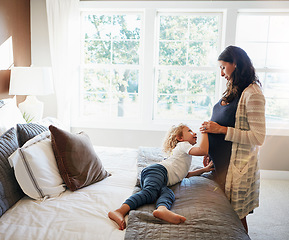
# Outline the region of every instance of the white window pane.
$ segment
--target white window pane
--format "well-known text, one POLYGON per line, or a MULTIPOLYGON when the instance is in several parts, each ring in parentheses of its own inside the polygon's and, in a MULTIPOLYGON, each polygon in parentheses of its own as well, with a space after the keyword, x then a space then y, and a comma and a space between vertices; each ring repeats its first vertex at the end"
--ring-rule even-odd
POLYGON ((113 55, 112 60, 114 64, 139 64, 139 41, 114 41, 113 44, 113 55))
POLYGON ((289 109, 289 94, 288 96, 289 90, 289 74, 275 73, 268 73, 267 72, 266 77, 263 81, 264 81, 263 85, 264 89, 264 93, 266 97, 275 98, 286 98, 288 99, 287 103, 289 109))
POLYGON ((217 60, 216 60, 218 55, 217 52, 217 46, 216 42, 190 42, 189 44, 188 57, 188 64, 194 66, 216 66, 217 64, 217 60))
POLYGON ((203 120, 207 120, 210 119, 211 116, 212 104, 215 100, 214 101, 213 95, 192 95, 188 97, 187 102, 187 114, 189 119, 203 120))
POLYGON ((84 69, 83 73, 84 87, 84 91, 87 92, 91 92, 100 91, 104 92, 108 91, 109 87, 110 77, 110 71, 106 69, 99 69, 87 68, 89 69, 84 69))
POLYGON ((187 86, 186 79, 186 73, 185 71, 177 70, 160 70, 158 76, 158 81, 157 92, 160 94, 184 94, 186 90, 187 86))
POLYGON ((86 40, 87 39, 109 39, 111 38, 112 24, 112 17, 108 15, 95 15, 91 14, 85 16, 82 25, 82 29, 85 35, 86 40))
POLYGON ((111 41, 95 40, 88 40, 90 41, 85 41, 84 46, 84 52, 85 50, 84 57, 84 62, 88 64, 91 63, 96 63, 109 64, 111 61, 111 41))
POLYGON ((183 42, 178 42, 173 41, 169 42, 160 42, 159 45, 159 64, 162 65, 186 65, 187 45, 187 44, 183 42))
POLYGON ((130 118, 135 119, 140 117, 140 108, 138 88, 139 84, 139 68, 138 70, 140 55, 140 33, 141 19, 139 14, 96 14, 85 15, 82 22, 84 32, 83 37, 83 57, 82 94, 81 107, 83 116, 93 116, 98 119, 107 120, 117 118, 130 118), (130 68, 129 65, 134 65, 134 69, 130 68), (123 64, 129 67, 122 67, 123 64))
POLYGON ((270 20, 269 31, 269 36, 268 40, 271 42, 289 42, 289 30, 288 32, 289 24, 289 16, 271 16, 270 20))
POLYGON ((268 43, 268 50, 267 63, 267 67, 278 68, 288 68, 288 64, 289 48, 289 43, 268 43))
POLYGON ((215 41, 218 39, 219 31, 219 16, 192 16, 194 17, 190 17, 190 26, 189 24, 190 30, 190 40, 200 40, 205 41, 203 40, 211 41, 215 41))
POLYGON ((266 106, 265 104, 266 110, 265 109, 266 117, 266 121, 271 122, 280 122, 280 121, 289 123, 289 94, 288 96, 289 88, 289 74, 283 73, 269 73, 265 74, 264 72, 258 72, 259 79, 262 84, 263 91, 266 99, 266 106))
POLYGON ((261 68, 266 66, 266 60, 267 44, 265 43, 252 43, 242 42, 238 42, 237 45, 246 51, 251 60, 252 61, 255 68, 261 68))
POLYGON ((159 37, 160 35, 160 40, 183 40, 187 38, 188 38, 188 17, 184 16, 160 16, 160 32, 159 37))
POLYGON ((216 72, 204 71, 188 71, 188 83, 187 92, 191 95, 203 95, 214 96, 215 89, 216 83, 216 72))
POLYGON ((158 81, 156 92, 156 98, 154 113, 154 119, 182 119, 191 120, 208 119, 210 115, 215 96, 216 73, 211 69, 217 66, 217 57, 220 50, 218 47, 221 38, 220 25, 221 17, 217 14, 182 14, 178 15, 174 14, 170 15, 160 16, 159 43, 159 65, 169 67, 171 64, 174 68, 169 70, 156 68, 158 81), (203 70, 198 70, 199 66, 203 70))
POLYGON ((237 40, 240 41, 267 41, 268 35, 268 31, 269 17, 267 16, 255 16, 243 15, 239 15, 237 21, 237 40))
POLYGON ((161 94, 157 96, 157 103, 156 108, 155 115, 154 119, 184 119, 186 118, 185 103, 185 96, 181 95, 175 95, 161 94))
POLYGON ((140 39, 141 20, 139 15, 113 15, 113 29, 112 34, 114 39, 140 39))
POLYGON ((265 108, 266 116, 266 120, 272 122, 276 122, 289 123, 289 109, 288 104, 289 106, 289 100, 288 98, 284 99, 280 98, 266 98, 266 110, 265 108))
POLYGON ((83 115, 86 116, 96 116, 100 119, 106 119, 110 117, 110 101, 108 96, 107 93, 98 92, 95 93, 88 93, 84 95, 84 102, 82 107, 83 109, 83 115))
POLYGON ((138 118, 139 116, 139 102, 138 95, 136 94, 121 94, 121 96, 118 95, 114 95, 111 106, 112 112, 112 114, 111 112, 113 118, 120 117, 125 117, 133 119, 134 118, 138 118))

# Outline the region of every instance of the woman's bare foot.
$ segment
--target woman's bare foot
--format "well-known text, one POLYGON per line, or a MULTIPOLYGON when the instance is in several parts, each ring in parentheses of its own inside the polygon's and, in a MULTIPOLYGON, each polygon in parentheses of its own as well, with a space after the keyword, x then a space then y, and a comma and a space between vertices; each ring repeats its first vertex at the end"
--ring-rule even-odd
POLYGON ((121 213, 117 210, 113 211, 112 211, 108 213, 108 217, 112 220, 116 222, 119 226, 119 230, 124 230, 126 228, 126 224, 123 214, 121 213))
POLYGON ((161 219, 170 223, 177 224, 178 224, 182 223, 186 221, 186 219, 185 217, 178 214, 174 213, 166 208, 165 206, 159 206, 153 213, 154 217, 161 219))

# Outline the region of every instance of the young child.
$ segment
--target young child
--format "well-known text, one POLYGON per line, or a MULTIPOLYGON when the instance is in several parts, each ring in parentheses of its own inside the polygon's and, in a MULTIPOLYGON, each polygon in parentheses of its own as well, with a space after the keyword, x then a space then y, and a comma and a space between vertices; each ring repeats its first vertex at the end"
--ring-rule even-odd
POLYGON ((124 230, 126 228, 125 217, 130 210, 134 210, 143 205, 152 203, 156 201, 156 209, 153 213, 154 217, 164 220, 170 223, 177 224, 185 222, 186 218, 178 214, 174 213, 170 210, 175 198, 173 191, 168 187, 182 181, 183 178, 199 175, 212 170, 213 163, 211 162, 205 167, 188 173, 191 163, 191 155, 200 156, 206 155, 208 152, 208 138, 207 134, 203 134, 199 147, 192 147, 196 144, 197 138, 197 134, 192 131, 187 125, 181 124, 178 126, 173 126, 166 136, 164 143, 164 151, 171 154, 168 158, 161 162, 147 167, 142 170, 140 183, 142 190, 131 196, 123 203, 121 207, 108 213, 108 217, 117 223, 120 230, 124 230))

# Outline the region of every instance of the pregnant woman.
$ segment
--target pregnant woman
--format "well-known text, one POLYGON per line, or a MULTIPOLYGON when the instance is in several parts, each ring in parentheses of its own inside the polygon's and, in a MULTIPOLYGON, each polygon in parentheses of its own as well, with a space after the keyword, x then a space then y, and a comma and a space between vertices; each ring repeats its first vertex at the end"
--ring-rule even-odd
POLYGON ((204 121, 200 130, 203 133, 208 133, 209 143, 209 156, 204 158, 205 167, 211 159, 213 161, 215 170, 213 173, 214 178, 223 190, 240 219, 247 232, 248 230, 246 216, 254 210, 259 204, 259 183, 258 152, 259 146, 263 144, 265 137, 265 99, 260 87, 261 85, 255 73, 255 70, 250 59, 244 50, 235 46, 229 46, 219 55, 218 60, 222 76, 227 80, 227 88, 222 97, 213 108, 212 116, 210 121, 204 121))

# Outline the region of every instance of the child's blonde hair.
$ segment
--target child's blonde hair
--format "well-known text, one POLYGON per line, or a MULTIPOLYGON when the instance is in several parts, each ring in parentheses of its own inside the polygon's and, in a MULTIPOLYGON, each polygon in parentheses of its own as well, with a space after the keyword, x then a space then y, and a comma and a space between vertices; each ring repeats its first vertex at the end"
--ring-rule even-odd
POLYGON ((183 135, 183 128, 188 126, 182 123, 177 126, 173 125, 169 131, 168 131, 166 136, 164 140, 163 147, 164 152, 169 153, 174 149, 179 141, 178 142, 177 137, 182 137, 183 135))

